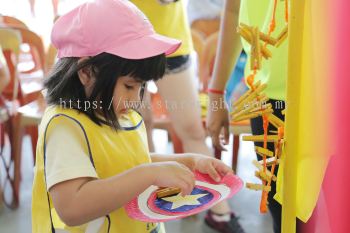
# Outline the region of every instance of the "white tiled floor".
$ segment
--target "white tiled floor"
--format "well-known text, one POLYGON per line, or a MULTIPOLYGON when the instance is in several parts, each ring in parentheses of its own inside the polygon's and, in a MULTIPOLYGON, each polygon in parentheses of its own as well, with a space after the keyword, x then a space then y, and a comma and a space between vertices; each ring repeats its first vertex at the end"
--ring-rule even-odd
MULTIPOLYGON (((31 186, 33 174, 32 152, 29 138, 25 137, 23 146, 22 163, 22 169, 23 175, 21 187, 20 206, 17 210, 13 211, 4 207, 0 208, 0 233, 27 233, 31 232, 31 220, 30 216, 31 194, 31 186)), ((240 219, 241 224, 247 233, 272 233, 272 226, 270 214, 262 215, 259 212, 259 207, 260 193, 248 190, 244 187, 239 193, 232 198, 229 202, 236 214, 240 219)), ((241 142, 240 146, 238 166, 237 174, 246 182, 255 180, 254 173, 254 169, 251 163, 255 156, 253 149, 253 144, 248 142, 241 142)), ((167 233, 202 233, 203 213, 196 218, 191 218, 183 220, 174 221, 166 224, 167 233)), ((157 151, 162 152, 171 152, 172 147, 167 142, 166 132, 155 130, 156 146, 157 151)), ((230 163, 230 158, 231 150, 222 156, 225 162, 230 163)), ((4 168, 0 165, 0 171, 4 168)))

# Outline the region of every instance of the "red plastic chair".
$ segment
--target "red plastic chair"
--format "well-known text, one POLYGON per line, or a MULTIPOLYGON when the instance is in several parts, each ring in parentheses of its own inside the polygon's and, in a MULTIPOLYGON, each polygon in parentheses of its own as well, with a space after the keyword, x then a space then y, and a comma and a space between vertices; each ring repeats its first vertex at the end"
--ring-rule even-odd
MULTIPOLYGON (((23 116, 28 116, 28 109, 31 113, 36 106, 39 106, 36 103, 41 94, 43 79, 43 75, 39 76, 40 77, 31 76, 31 74, 19 74, 17 67, 18 55, 16 59, 13 59, 14 50, 4 50, 4 52, 10 72, 11 78, 11 83, 3 93, 6 98, 14 103, 18 102, 19 106, 14 104, 15 107, 11 108, 16 110, 10 117, 11 127, 7 127, 6 132, 10 136, 11 152, 15 165, 15 173, 14 180, 15 196, 13 204, 13 208, 18 206, 18 199, 20 176, 20 165, 22 141, 25 131, 30 135, 32 143, 32 148, 33 156, 35 157, 36 146, 38 135, 38 131, 37 124, 22 124, 23 120, 23 116), (31 108, 26 107, 18 109, 21 106, 25 106, 30 103, 31 108)), ((38 63, 37 67, 39 67, 43 70, 43 74, 45 73, 45 54, 43 44, 41 38, 36 34, 28 29, 21 26, 7 25, 0 25, 0 30, 6 30, 15 32, 21 36, 21 43, 27 43, 38 55, 38 59, 34 62, 38 63)))
MULTIPOLYGON (((40 95, 40 93, 43 88, 43 75, 36 77, 29 74, 20 74, 18 82, 15 82, 15 85, 19 85, 17 98, 20 106, 27 104, 36 100, 40 95)), ((44 47, 41 38, 36 34, 28 29, 22 27, 16 26, 11 26, 10 28, 19 32, 22 38, 22 43, 26 43, 30 45, 37 52, 39 59, 39 64, 38 66, 42 67, 42 73, 45 74, 45 56, 44 47)), ((35 156, 36 144, 38 136, 38 130, 36 125, 34 126, 28 126, 25 131, 31 136, 33 156, 34 154, 35 156)), ((10 87, 4 92, 4 96, 8 98, 13 95, 12 91, 14 88, 10 87)), ((15 134, 20 135, 20 140, 23 136, 20 132, 15 132, 15 134)), ((18 145, 20 152, 21 144, 18 145)), ((10 66, 11 61, 7 62, 10 66)))
POLYGON ((7 65, 10 77, 10 81, 12 81, 12 87, 11 85, 13 95, 10 97, 10 101, 5 101, 1 97, 1 102, 2 110, 0 114, 0 122, 1 128, 0 139, 0 156, 5 168, 6 178, 4 189, 10 187, 12 191, 12 201, 5 200, 5 203, 11 208, 15 208, 18 206, 19 198, 20 170, 20 155, 17 150, 19 148, 15 145, 16 137, 14 133, 17 125, 15 124, 16 114, 17 87, 16 83, 18 83, 17 67, 17 63, 20 50, 20 44, 22 43, 20 33, 12 29, 0 28, 0 44, 3 50, 7 65), (6 140, 4 139, 8 136, 11 149, 9 159, 5 159, 4 150, 6 140), (9 171, 13 169, 13 173, 9 171))
MULTIPOLYGON (((17 27, 22 28, 29 29, 27 25, 22 21, 14 17, 8 16, 0 16, 0 21, 8 27, 17 27)), ((36 51, 36 50, 31 47, 33 46, 30 46, 30 51, 29 51, 34 62, 34 67, 28 70, 24 70, 20 72, 23 73, 32 73, 36 71, 41 69, 40 65, 39 56, 36 51)), ((21 55, 20 58, 19 63, 21 63, 21 55)), ((22 50, 21 54, 25 54, 22 50)))
POLYGON ((28 29, 27 25, 22 21, 14 17, 10 16, 0 16, 0 22, 1 22, 8 25, 20 26, 28 29))
POLYGON ((153 128, 158 129, 163 129, 167 131, 170 137, 170 139, 173 143, 173 149, 175 153, 183 153, 183 148, 181 142, 181 141, 176 134, 171 122, 169 115, 161 98, 161 97, 158 93, 152 94, 151 92, 151 103, 152 107, 153 123, 153 128))

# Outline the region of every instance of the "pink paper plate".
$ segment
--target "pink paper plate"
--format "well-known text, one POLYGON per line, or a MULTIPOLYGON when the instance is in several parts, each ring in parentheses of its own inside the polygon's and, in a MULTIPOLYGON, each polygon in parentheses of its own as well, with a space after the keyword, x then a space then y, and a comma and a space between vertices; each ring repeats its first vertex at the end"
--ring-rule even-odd
POLYGON ((184 197, 179 195, 165 198, 156 198, 156 190, 159 188, 155 186, 151 186, 125 206, 125 209, 129 217, 140 221, 149 222, 163 222, 183 218, 206 210, 225 199, 230 198, 238 192, 242 188, 243 184, 242 180, 238 177, 232 174, 229 174, 222 178, 221 182, 216 182, 207 175, 196 172, 195 174, 196 180, 196 184, 191 194, 184 197))

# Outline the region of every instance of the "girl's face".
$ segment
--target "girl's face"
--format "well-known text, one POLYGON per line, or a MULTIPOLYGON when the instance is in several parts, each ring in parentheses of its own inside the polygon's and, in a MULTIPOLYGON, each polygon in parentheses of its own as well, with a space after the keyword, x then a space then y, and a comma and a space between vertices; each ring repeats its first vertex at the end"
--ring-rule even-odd
POLYGON ((115 88, 114 87, 113 99, 112 101, 114 110, 116 115, 122 114, 127 112, 128 109, 135 109, 139 107, 140 103, 140 97, 141 89, 143 88, 144 84, 143 82, 139 81, 132 77, 128 76, 123 76, 119 78, 118 79, 115 88))

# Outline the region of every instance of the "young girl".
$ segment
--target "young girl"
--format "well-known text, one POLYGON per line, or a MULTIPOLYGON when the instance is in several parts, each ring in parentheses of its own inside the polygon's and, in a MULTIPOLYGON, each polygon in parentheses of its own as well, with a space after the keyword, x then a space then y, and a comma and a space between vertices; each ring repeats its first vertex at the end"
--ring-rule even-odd
POLYGON ((48 107, 41 122, 37 151, 32 204, 32 233, 63 232, 87 232, 91 233, 110 232, 116 233, 141 232, 164 232, 163 225, 138 222, 128 217, 123 206, 151 185, 163 187, 180 187, 183 195, 190 194, 194 186, 193 169, 208 174, 217 181, 231 170, 218 160, 195 154, 171 155, 149 155, 145 128, 141 116, 133 109, 138 107, 147 81, 160 79, 165 71, 165 56, 175 51, 180 45, 179 41, 156 34, 149 22, 135 6, 124 0, 95 0, 84 4, 60 18, 54 26, 52 33, 52 42, 58 50, 59 60, 46 82, 48 107))

